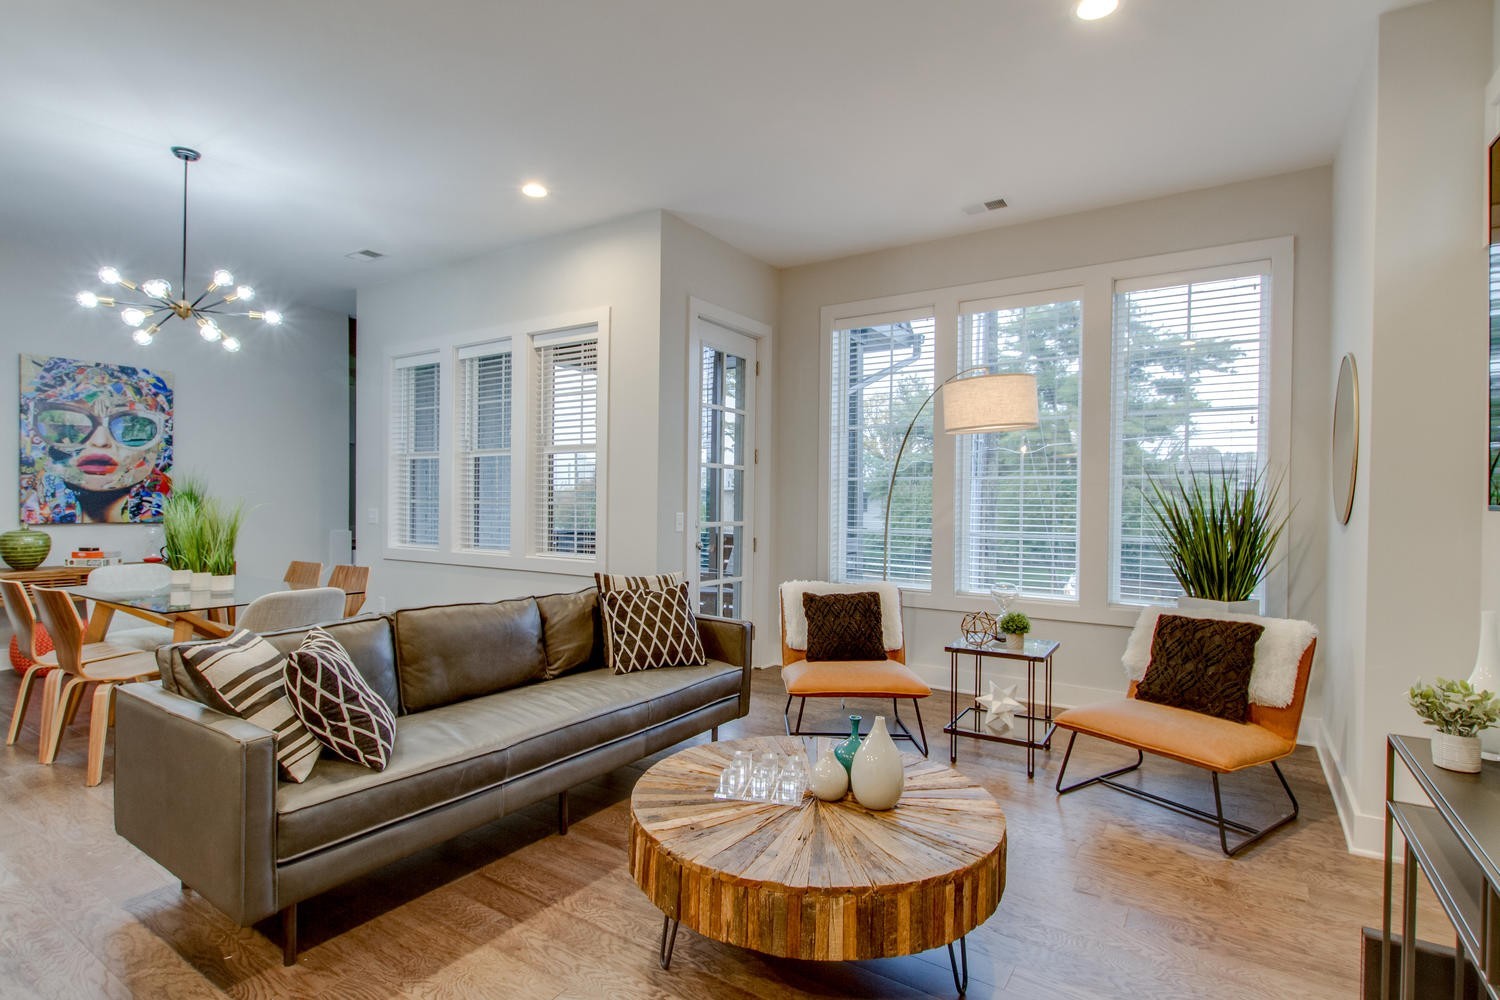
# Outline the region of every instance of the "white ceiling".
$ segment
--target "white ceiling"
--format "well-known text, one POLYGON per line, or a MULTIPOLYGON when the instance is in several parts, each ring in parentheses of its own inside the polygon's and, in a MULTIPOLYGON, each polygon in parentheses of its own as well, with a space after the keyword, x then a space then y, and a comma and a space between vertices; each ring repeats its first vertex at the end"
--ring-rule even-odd
POLYGON ((1071 19, 1068 0, 542 0, 520 3, 473 0, 143 0, 51 0, 7 5, 0 73, 0 228, 78 254, 81 282, 104 259, 135 273, 175 273, 180 171, 167 146, 195 145, 205 157, 193 170, 193 268, 228 265, 280 302, 352 308, 351 288, 639 210, 662 207, 779 267, 1330 162, 1374 38, 1377 14, 1400 0, 1125 0, 1115 17, 1088 25, 1071 19), (969 217, 961 207, 1001 195, 1011 202, 1004 212, 969 217), (516 191, 530 177, 550 185, 553 197, 533 202, 516 191), (356 264, 343 255, 364 247, 389 253, 388 260, 356 264))

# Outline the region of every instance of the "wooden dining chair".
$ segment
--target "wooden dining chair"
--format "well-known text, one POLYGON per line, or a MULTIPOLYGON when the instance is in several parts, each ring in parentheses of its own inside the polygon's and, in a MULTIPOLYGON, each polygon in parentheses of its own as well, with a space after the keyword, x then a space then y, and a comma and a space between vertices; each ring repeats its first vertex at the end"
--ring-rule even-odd
POLYGON ((86 786, 98 785, 102 777, 104 743, 111 720, 114 689, 119 683, 156 678, 159 674, 154 655, 113 646, 107 643, 85 644, 84 639, 85 626, 70 595, 63 590, 37 587, 33 591, 39 616, 53 638, 56 668, 47 673, 44 690, 44 706, 51 706, 44 714, 44 726, 38 760, 49 765, 55 760, 63 732, 74 716, 86 686, 95 686, 91 711, 86 776, 86 786), (110 647, 111 654, 102 657, 98 655, 100 646, 110 647))
POLYGON ((365 602, 370 567, 340 564, 333 567, 327 585, 343 590, 346 594, 344 617, 352 617, 358 613, 365 602))
POLYGON ((294 588, 307 587, 317 587, 321 579, 322 569, 322 562, 309 562, 292 560, 284 576, 284 581, 294 588))

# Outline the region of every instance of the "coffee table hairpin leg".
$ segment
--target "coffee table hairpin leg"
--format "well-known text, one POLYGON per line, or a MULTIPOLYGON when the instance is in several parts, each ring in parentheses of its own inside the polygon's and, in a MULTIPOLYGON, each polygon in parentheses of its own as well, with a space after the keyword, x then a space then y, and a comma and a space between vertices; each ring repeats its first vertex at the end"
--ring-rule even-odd
POLYGON ((966 996, 968 980, 968 970, 965 937, 961 936, 958 938, 959 954, 961 961, 962 974, 960 978, 960 962, 955 960, 953 944, 949 942, 947 949, 956 989, 960 997, 966 996))
POLYGON ((679 925, 679 921, 664 915, 664 920, 661 941, 659 947, 659 966, 664 970, 668 969, 675 944, 675 939, 679 925))

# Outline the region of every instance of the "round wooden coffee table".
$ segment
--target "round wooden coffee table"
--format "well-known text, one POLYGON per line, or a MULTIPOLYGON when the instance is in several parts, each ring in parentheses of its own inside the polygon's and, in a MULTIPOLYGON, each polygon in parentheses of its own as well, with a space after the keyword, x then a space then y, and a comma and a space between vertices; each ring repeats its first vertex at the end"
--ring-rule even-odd
POLYGON ((629 864, 632 877, 664 915, 659 962, 667 968, 679 923, 714 940, 785 958, 837 961, 908 955, 946 945, 960 995, 967 988, 966 934, 984 922, 997 908, 1005 882, 1006 822, 999 805, 988 792, 948 766, 914 757, 907 758, 905 793, 895 809, 884 812, 867 811, 851 798, 828 804, 807 795, 799 807, 713 799, 719 775, 736 750, 801 750, 798 738, 766 737, 693 746, 653 765, 637 783, 632 794, 629 864), (957 941, 962 968, 952 949, 957 941))

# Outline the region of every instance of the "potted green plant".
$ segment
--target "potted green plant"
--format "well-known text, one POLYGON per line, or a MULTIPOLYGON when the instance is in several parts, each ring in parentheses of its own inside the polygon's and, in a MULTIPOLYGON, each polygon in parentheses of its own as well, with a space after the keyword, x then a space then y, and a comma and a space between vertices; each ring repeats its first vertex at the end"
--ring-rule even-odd
POLYGON ((1500 700, 1493 692, 1477 690, 1467 681, 1438 679, 1435 684, 1416 683, 1408 690, 1408 702, 1426 724, 1435 727, 1437 731, 1432 740, 1432 761, 1437 766, 1456 771, 1472 773, 1480 771, 1481 762, 1480 732, 1500 721, 1500 700))
POLYGON ((172 572, 171 585, 174 590, 187 590, 191 584, 192 574, 200 568, 202 551, 201 516, 205 493, 201 480, 191 476, 183 476, 176 480, 163 505, 164 557, 167 566, 172 572))
POLYGON ((1000 629, 1005 639, 1005 648, 1013 650, 1024 650, 1025 636, 1031 629, 1031 622, 1028 616, 1023 613, 1013 611, 1008 613, 1000 620, 1000 629))
POLYGON ((1285 477, 1271 478, 1264 468, 1245 481, 1232 469, 1223 465, 1215 472, 1175 475, 1175 483, 1165 487, 1151 477, 1148 503, 1155 520, 1154 543, 1186 595, 1178 606, 1256 613, 1261 609, 1253 594, 1271 568, 1273 556, 1289 519, 1278 504, 1285 477))
POLYGON ((214 592, 228 593, 234 591, 235 583, 236 553, 237 540, 244 514, 243 505, 238 503, 231 507, 217 501, 211 501, 204 505, 206 554, 205 561, 207 571, 212 574, 210 588, 214 592))

